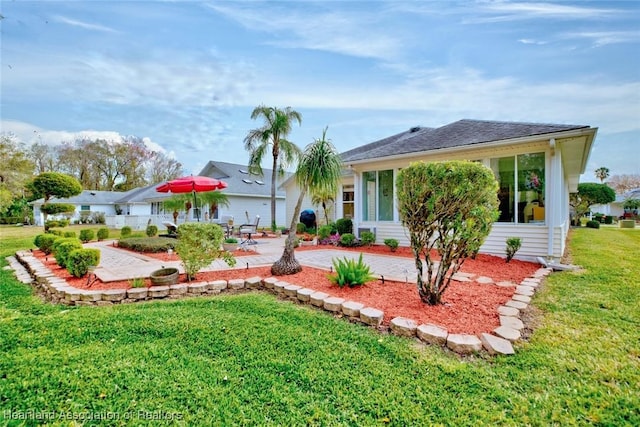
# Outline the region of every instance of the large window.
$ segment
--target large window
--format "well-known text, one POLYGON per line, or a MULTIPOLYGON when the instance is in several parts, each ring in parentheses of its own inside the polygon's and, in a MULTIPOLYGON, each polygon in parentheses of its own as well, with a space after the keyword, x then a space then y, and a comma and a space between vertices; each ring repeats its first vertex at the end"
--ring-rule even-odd
POLYGON ((534 153, 508 157, 490 159, 491 168, 499 184, 498 194, 500 215, 497 222, 536 223, 545 223, 545 153, 534 153))
POLYGON ((354 185, 345 185, 343 189, 343 218, 354 218, 354 185))
POLYGON ((368 171, 363 173, 362 204, 362 221, 392 221, 394 214, 394 178, 393 170, 385 170, 381 171, 368 171))

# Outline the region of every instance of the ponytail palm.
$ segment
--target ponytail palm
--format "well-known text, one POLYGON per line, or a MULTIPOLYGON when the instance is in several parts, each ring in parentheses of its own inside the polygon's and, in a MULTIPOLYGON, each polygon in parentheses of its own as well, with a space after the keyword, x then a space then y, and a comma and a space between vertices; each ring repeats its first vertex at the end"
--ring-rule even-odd
POLYGON ((261 105, 254 109, 250 117, 254 120, 261 117, 265 120, 262 127, 250 130, 244 140, 246 150, 250 152, 249 168, 252 174, 263 175, 261 164, 270 147, 272 159, 271 196, 271 222, 273 228, 276 224, 276 193, 277 175, 282 177, 287 166, 293 163, 299 158, 300 150, 294 143, 285 139, 291 131, 292 123, 296 120, 300 125, 302 119, 301 114, 290 107, 283 109, 261 105))
POLYGON ((286 240, 283 255, 278 261, 274 263, 271 269, 272 274, 277 275, 295 274, 303 269, 294 256, 294 245, 296 220, 299 216, 302 204, 307 191, 314 197, 319 195, 336 194, 341 177, 342 165, 340 157, 332 143, 326 139, 327 128, 324 128, 321 139, 316 139, 306 147, 295 172, 295 179, 300 191, 291 222, 289 235, 286 240))

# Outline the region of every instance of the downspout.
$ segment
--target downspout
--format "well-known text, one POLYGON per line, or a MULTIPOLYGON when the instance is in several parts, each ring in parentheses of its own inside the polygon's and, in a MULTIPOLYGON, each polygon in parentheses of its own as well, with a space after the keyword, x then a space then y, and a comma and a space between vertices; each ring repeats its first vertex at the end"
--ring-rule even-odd
POLYGON ((561 183, 560 176, 557 165, 557 158, 555 153, 556 147, 556 142, 554 138, 551 138, 549 142, 550 150, 550 165, 551 169, 548 175, 551 179, 549 181, 553 184, 547 186, 548 195, 548 200, 545 201, 545 205, 550 207, 549 212, 546 217, 548 232, 548 247, 547 260, 553 260, 554 234, 554 229, 559 200, 556 200, 558 193, 556 186, 561 183))

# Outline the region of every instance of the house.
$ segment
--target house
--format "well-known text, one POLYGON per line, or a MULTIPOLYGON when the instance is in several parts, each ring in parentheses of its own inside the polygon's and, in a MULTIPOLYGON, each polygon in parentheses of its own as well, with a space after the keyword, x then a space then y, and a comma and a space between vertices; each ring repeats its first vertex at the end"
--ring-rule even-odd
POLYGON ((634 216, 638 214, 638 209, 630 208, 624 209, 625 203, 632 200, 640 200, 640 188, 636 188, 628 191, 621 195, 620 194, 616 195, 615 201, 605 205, 598 204, 590 206, 590 211, 594 214, 599 213, 612 216, 616 218, 627 216, 634 216))
MULTIPOLYGON (((399 171, 414 161, 468 160, 481 163, 492 170, 499 184, 499 218, 481 249, 483 253, 504 255, 507 238, 513 236, 522 238, 522 247, 517 255, 523 259, 539 257, 557 260, 562 257, 569 228, 569 194, 576 191, 580 175, 584 170, 598 129, 589 126, 472 120, 465 119, 436 128, 414 127, 398 134, 356 148, 340 154, 348 172, 343 176, 340 194, 336 197, 335 218, 352 217, 355 235, 365 230, 374 232, 378 243, 387 238, 395 238, 403 245, 409 245, 409 234, 400 221, 396 195, 395 180, 399 171)), ((288 200, 297 194, 292 180, 285 183, 288 200)))
MULTIPOLYGON (((228 196, 229 206, 200 206, 189 211, 188 216, 183 210, 178 217, 178 223, 186 221, 219 221, 222 217, 233 216, 235 224, 253 223, 256 215, 261 217, 260 225, 269 226, 271 191, 271 170, 264 168, 262 176, 251 175, 245 165, 230 163, 209 161, 199 175, 211 177, 225 181, 228 187, 221 191, 228 196)), ((85 190, 81 194, 65 199, 51 199, 50 203, 69 203, 76 206, 76 211, 70 219, 76 221, 91 217, 93 213, 100 212, 105 214, 107 227, 120 228, 126 225, 137 230, 145 229, 148 224, 156 224, 161 230, 165 221, 173 221, 173 214, 164 208, 163 201, 171 197, 172 193, 161 193, 155 190, 161 183, 134 189, 126 192, 96 191, 85 190)), ((285 210, 285 191, 277 191, 276 198, 277 225, 284 224, 285 210)), ((43 225, 44 217, 40 210, 44 200, 40 199, 31 203, 34 208, 34 217, 37 225, 43 225)))

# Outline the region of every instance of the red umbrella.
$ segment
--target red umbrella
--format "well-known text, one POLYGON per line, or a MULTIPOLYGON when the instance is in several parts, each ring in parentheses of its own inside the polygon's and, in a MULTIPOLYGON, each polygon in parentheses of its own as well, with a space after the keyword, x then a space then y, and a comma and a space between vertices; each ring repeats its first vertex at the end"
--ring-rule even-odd
MULTIPOLYGON (((227 188, 227 183, 214 178, 202 176, 186 176, 169 181, 157 187, 156 186, 156 191, 165 193, 169 192, 174 193, 187 193, 192 192, 194 197, 194 208, 197 209, 196 192, 206 192, 227 188)), ((199 220, 198 211, 196 209, 196 215, 198 222, 199 220)))

